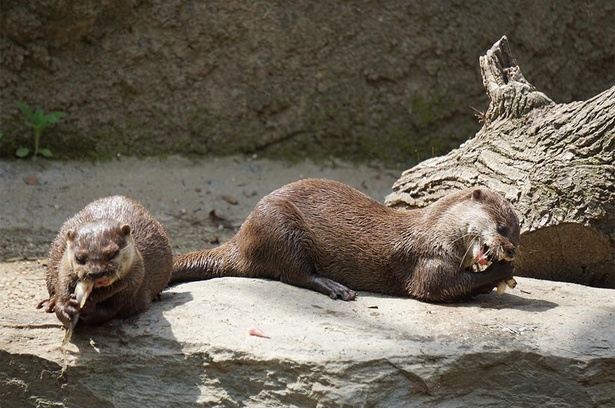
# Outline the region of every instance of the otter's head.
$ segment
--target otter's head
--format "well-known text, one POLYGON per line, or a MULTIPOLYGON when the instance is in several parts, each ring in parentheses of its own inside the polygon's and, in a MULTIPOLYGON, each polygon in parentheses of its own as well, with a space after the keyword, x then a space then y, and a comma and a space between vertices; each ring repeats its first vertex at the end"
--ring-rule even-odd
POLYGON ((122 278, 133 261, 136 251, 131 233, 130 226, 126 224, 122 225, 117 220, 107 219, 101 219, 91 222, 84 223, 68 231, 66 235, 67 247, 63 261, 64 265, 68 264, 71 270, 76 276, 77 281, 93 283, 93 287, 101 287, 110 285, 117 280, 122 278))
POLYGON ((486 189, 477 188, 467 191, 462 201, 456 210, 457 214, 461 219, 464 227, 464 245, 467 250, 463 262, 464 268, 471 268, 476 271, 484 271, 491 263, 502 260, 512 261, 516 254, 520 233, 519 221, 510 203, 498 194, 486 189))

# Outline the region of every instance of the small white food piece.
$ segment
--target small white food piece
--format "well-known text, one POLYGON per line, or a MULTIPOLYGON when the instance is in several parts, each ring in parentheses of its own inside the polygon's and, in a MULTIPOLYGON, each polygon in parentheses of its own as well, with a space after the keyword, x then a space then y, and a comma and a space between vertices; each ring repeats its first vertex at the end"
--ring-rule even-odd
POLYGON ((501 295, 505 293, 507 287, 512 289, 516 287, 517 283, 515 279, 511 278, 512 279, 504 280, 498 283, 497 288, 497 295, 501 295))
POLYGON ((498 295, 502 295, 505 293, 506 289, 506 281, 502 281, 498 283, 497 288, 497 293, 498 295))

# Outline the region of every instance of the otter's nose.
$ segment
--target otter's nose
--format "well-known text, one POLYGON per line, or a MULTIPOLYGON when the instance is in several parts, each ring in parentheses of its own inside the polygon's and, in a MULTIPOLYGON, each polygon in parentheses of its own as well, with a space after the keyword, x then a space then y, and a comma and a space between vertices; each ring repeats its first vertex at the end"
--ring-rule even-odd
POLYGON ((93 280, 95 280, 103 277, 109 274, 109 271, 96 269, 94 269, 87 273, 87 275, 88 279, 93 280))
POLYGON ((506 257, 511 259, 515 257, 516 253, 516 249, 514 247, 510 246, 505 248, 504 249, 504 250, 506 257))

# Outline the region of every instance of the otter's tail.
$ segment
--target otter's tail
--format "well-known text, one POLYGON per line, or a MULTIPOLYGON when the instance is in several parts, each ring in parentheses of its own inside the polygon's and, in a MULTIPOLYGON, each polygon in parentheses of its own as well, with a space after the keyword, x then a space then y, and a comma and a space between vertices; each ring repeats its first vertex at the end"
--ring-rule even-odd
POLYGON ((180 282, 184 282, 205 280, 217 277, 242 275, 234 270, 227 242, 219 247, 187 253, 176 257, 173 262, 172 274, 169 284, 180 282))

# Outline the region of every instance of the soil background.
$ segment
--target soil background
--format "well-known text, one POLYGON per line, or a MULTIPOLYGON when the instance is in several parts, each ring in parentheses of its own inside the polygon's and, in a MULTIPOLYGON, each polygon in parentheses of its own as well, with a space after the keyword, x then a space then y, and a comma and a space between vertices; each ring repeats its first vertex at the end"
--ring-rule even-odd
POLYGON ((29 160, 0 160, 0 238, 0 261, 46 258, 51 242, 64 222, 93 200, 109 195, 122 194, 141 202, 167 228, 175 254, 212 246, 231 238, 259 199, 282 185, 305 177, 324 177, 347 183, 382 202, 401 172, 378 165, 352 165, 338 160, 318 164, 309 160, 291 164, 283 162, 244 156, 229 156, 223 158, 196 160, 178 157, 163 159, 146 159, 124 158, 106 162, 29 160))
POLYGON ((341 157, 354 160, 374 159, 404 167, 428 157, 444 154, 480 130, 473 109, 485 110, 488 103, 481 85, 478 58, 501 36, 506 34, 528 81, 559 103, 590 98, 615 84, 615 6, 611 0, 540 2, 521 0, 502 2, 466 1, 346 1, 342 2, 276 1, 115 0, 67 2, 48 2, 37 0, 9 0, 0 2, 0 129, 4 134, 0 155, 10 158, 19 146, 32 146, 32 133, 24 124, 16 103, 21 102, 50 111, 66 111, 69 116, 45 132, 43 144, 61 158, 108 158, 120 155, 213 154, 257 153, 274 157, 341 157))

